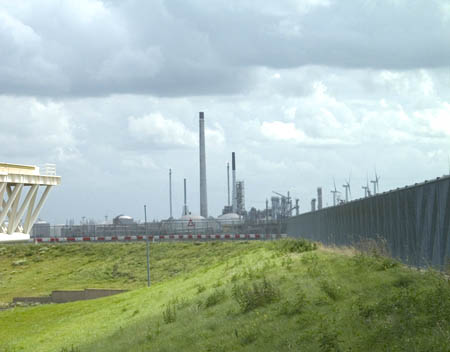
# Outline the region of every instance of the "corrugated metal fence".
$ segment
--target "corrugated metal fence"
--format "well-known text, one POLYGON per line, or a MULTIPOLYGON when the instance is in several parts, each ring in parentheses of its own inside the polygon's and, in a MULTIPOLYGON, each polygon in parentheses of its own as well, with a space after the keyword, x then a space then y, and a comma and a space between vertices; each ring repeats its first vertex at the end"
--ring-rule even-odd
POLYGON ((327 244, 346 245, 354 245, 364 239, 384 239, 392 256, 410 265, 419 266, 431 265, 442 270, 450 262, 450 236, 449 232, 450 212, 450 177, 446 176, 435 180, 357 200, 290 218, 287 222, 287 232, 289 236, 302 237, 327 244))

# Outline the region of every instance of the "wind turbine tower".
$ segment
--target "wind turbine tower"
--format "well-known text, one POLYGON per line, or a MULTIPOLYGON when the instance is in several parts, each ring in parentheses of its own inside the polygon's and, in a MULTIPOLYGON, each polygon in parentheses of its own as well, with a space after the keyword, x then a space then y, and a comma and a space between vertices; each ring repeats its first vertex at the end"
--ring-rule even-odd
POLYGON ((348 183, 344 184, 343 186, 345 189, 345 199, 347 203, 349 201, 349 197, 350 185, 348 183))
POLYGON ((345 189, 345 199, 347 203, 349 200, 349 194, 351 197, 350 177, 349 176, 349 178, 343 186, 345 189))
POLYGON ((331 191, 332 194, 333 192, 333 206, 336 206, 336 195, 341 192, 337 191, 336 186, 336 184, 334 179, 333 177, 334 186, 334 190, 331 191))
POLYGON ((369 181, 373 184, 373 192, 375 196, 379 190, 379 181, 380 177, 377 173, 375 169, 375 180, 373 180, 369 181))

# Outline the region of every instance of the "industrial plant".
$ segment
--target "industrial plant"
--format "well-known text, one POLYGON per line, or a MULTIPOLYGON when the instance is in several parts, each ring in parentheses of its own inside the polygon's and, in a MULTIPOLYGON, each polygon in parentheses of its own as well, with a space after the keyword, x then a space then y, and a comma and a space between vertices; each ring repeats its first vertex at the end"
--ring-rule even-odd
POLYGON ((245 189, 245 180, 238 176, 238 157, 235 151, 231 151, 231 178, 230 173, 230 162, 226 162, 227 198, 221 214, 216 217, 211 216, 208 207, 207 176, 205 129, 206 120, 204 112, 199 112, 199 190, 200 210, 197 214, 190 208, 187 196, 188 179, 183 177, 183 204, 178 215, 173 212, 172 194, 173 170, 168 169, 169 197, 169 217, 161 221, 135 221, 132 217, 122 214, 100 224, 84 218, 80 224, 71 221, 59 226, 52 225, 38 218, 51 188, 61 183, 61 178, 57 176, 55 166, 50 164, 41 169, 37 167, 4 163, 0 165, 0 241, 27 240, 31 238, 35 240, 61 241, 70 240, 137 240, 147 238, 163 240, 255 239, 262 238, 277 238, 285 235, 306 237, 328 243, 350 245, 362 237, 374 238, 382 234, 395 255, 404 261, 416 265, 422 265, 428 262, 443 266, 450 251, 447 241, 450 186, 450 176, 401 189, 380 193, 379 186, 380 177, 376 170, 371 181, 368 176, 363 186, 364 196, 359 199, 352 198, 351 173, 339 190, 334 179, 331 191, 333 204, 324 206, 323 187, 318 185, 314 197, 302 202, 305 211, 300 212, 300 199, 292 197, 290 192, 272 191, 270 197, 266 196, 264 209, 246 208, 245 189), (40 186, 45 188, 38 197, 40 186))

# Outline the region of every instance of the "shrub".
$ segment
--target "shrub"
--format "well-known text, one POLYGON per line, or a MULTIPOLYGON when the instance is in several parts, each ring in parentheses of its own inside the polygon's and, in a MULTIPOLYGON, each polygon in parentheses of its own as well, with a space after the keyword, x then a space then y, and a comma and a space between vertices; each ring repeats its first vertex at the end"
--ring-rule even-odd
POLYGON ((223 290, 216 289, 213 293, 208 296, 205 302, 205 307, 207 308, 216 305, 222 301, 223 301, 226 296, 225 293, 225 291, 223 290))
POLYGON ((240 308, 243 313, 248 312, 258 307, 266 305, 275 301, 279 299, 280 293, 273 283, 264 278, 262 282, 254 282, 251 286, 247 284, 241 285, 234 285, 232 291, 233 297, 237 302, 239 304, 240 308))
POLYGON ((270 242, 270 249, 278 251, 284 253, 301 253, 317 249, 316 243, 308 241, 308 240, 300 238, 301 239, 288 238, 290 239, 284 239, 270 242))

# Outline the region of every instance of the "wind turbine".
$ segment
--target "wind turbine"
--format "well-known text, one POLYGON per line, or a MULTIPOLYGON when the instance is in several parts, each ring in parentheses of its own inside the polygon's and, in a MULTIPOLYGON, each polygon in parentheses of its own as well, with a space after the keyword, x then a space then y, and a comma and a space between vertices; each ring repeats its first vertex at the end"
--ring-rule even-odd
POLYGON ((349 181, 347 181, 343 186, 345 189, 345 199, 347 203, 349 200, 349 193, 351 194, 349 181))
POLYGON ((349 200, 349 194, 351 198, 351 188, 350 186, 351 172, 347 181, 346 179, 346 183, 342 186, 345 188, 345 192, 346 202, 350 201, 349 200))
POLYGON ((331 191, 332 194, 333 192, 333 206, 336 206, 336 194, 340 193, 338 190, 337 192, 335 180, 333 176, 334 190, 331 191))
POLYGON ((370 197, 371 193, 370 195, 370 189, 369 184, 368 175, 366 175, 366 185, 364 186, 362 186, 362 190, 363 188, 365 192, 364 196, 366 197, 370 197))
POLYGON ((376 195, 379 189, 379 181, 380 177, 377 173, 376 168, 375 169, 375 180, 372 180, 371 183, 373 183, 374 195, 376 195))

